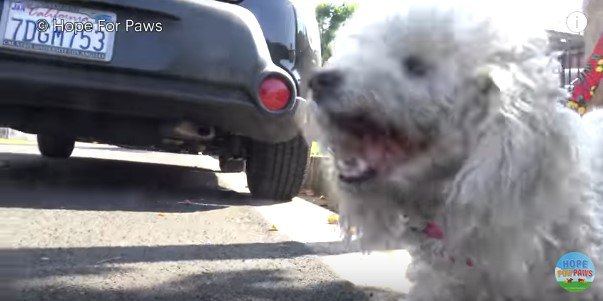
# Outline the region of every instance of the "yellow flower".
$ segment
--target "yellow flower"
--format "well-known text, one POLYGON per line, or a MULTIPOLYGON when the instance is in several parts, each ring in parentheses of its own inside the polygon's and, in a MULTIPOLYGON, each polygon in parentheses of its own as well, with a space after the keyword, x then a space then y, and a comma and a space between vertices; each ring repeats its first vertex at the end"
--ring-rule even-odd
POLYGON ((598 65, 600 66, 597 66, 595 70, 597 71, 595 72, 602 73, 603 73, 603 65, 598 65))
POLYGON ((590 95, 591 97, 595 95, 594 94, 597 88, 597 86, 592 86, 590 90, 590 95))
POLYGON ((599 65, 603 65, 603 59, 600 59, 597 64, 599 65))
POLYGON ((337 214, 331 214, 333 215, 329 215, 327 219, 328 224, 337 224, 339 221, 339 215, 337 214))
POLYGON ((586 107, 580 107, 579 109, 578 107, 578 112, 581 116, 582 115, 584 114, 586 109, 584 108, 586 107))
POLYGON ((578 102, 576 102, 572 100, 573 101, 569 101, 567 105, 569 108, 576 109, 579 107, 577 103, 578 102))

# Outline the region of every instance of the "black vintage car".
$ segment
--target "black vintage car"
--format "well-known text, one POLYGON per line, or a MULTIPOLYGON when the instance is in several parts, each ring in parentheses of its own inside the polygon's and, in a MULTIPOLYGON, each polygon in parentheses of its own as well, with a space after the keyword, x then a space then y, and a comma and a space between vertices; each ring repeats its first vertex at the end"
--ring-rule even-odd
POLYGON ((221 169, 227 172, 246 171, 250 190, 256 198, 289 199, 299 191, 309 151, 293 119, 306 101, 305 80, 311 70, 320 64, 318 31, 313 14, 304 14, 300 8, 288 0, 254 0, 232 1, 197 0, 35 0, 0 0, 0 36, 0 125, 36 134, 40 151, 46 157, 66 158, 71 155, 75 141, 107 143, 137 149, 196 154, 202 153, 219 157, 221 169))

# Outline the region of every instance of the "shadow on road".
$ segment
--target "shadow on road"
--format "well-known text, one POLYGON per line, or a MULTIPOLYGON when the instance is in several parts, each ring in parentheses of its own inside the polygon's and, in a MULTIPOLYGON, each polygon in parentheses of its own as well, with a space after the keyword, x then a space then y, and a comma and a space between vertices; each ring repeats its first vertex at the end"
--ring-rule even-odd
POLYGON ((170 262, 200 260, 208 261, 219 260, 281 259, 286 258, 292 258, 310 255, 320 256, 345 254, 353 252, 361 252, 359 245, 355 243, 351 245, 341 242, 304 243, 293 241, 266 243, 183 245, 147 246, 63 248, 40 248, 0 249, 0 257, 12 262, 19 262, 31 267, 40 265, 40 258, 49 258, 49 261, 42 263, 52 265, 52 262, 75 267, 94 266, 96 262, 111 258, 111 263, 126 264, 137 263, 170 262))
POLYGON ((68 160, 56 160, 44 158, 38 155, 0 153, 0 182, 0 206, 7 207, 84 210, 185 212, 209 210, 234 205, 249 205, 250 195, 220 188, 214 171, 191 167, 137 162, 75 157, 68 160), (186 200, 201 203, 217 204, 219 206, 189 206, 178 203, 186 200))
POLYGON ((316 243, 306 244, 290 241, 286 242, 215 245, 149 246, 121 247, 59 248, 23 249, 16 250, 0 249, 0 258, 8 264, 5 270, 9 285, 26 292, 24 300, 155 300, 369 300, 368 296, 358 288, 344 281, 326 281, 314 286, 301 285, 300 279, 290 279, 289 273, 279 269, 248 269, 224 272, 208 271, 199 266, 200 273, 174 279, 159 286, 142 289, 130 288, 105 290, 77 285, 65 285, 45 281, 49 279, 69 279, 75 276, 100 276, 106 279, 110 275, 137 273, 133 264, 187 261, 198 261, 272 259, 286 259, 305 256, 334 255, 352 252, 350 247, 341 242, 316 243))
POLYGON ((48 286, 32 291, 28 291, 27 296, 22 296, 20 300, 51 301, 93 300, 98 301, 164 300, 168 301, 187 300, 212 301, 216 300, 233 301, 246 300, 331 301, 343 300, 348 301, 372 300, 371 296, 373 291, 379 290, 366 291, 345 281, 327 281, 311 285, 299 285, 300 279, 291 279, 283 270, 273 269, 269 270, 259 269, 223 272, 202 273, 187 276, 155 286, 140 288, 122 288, 107 290, 89 287, 85 288, 66 285, 48 286))

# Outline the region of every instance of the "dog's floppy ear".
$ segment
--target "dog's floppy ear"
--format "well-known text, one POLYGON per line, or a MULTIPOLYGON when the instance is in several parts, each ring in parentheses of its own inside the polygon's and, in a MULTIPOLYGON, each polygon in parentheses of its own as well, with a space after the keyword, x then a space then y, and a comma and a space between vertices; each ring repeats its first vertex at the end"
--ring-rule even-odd
POLYGON ((502 74, 493 73, 491 68, 481 68, 474 73, 464 84, 459 90, 457 96, 458 101, 455 103, 457 115, 455 117, 456 121, 460 123, 462 127, 472 128, 477 124, 479 124, 486 120, 491 114, 491 112, 498 110, 502 104, 501 96, 501 92, 506 83, 502 74))
POLYGON ((486 68, 481 68, 476 71, 473 76, 466 81, 461 94, 464 100, 464 105, 477 106, 486 109, 491 108, 494 104, 492 100, 497 98, 504 89, 511 84, 510 82, 513 78, 508 78, 504 72, 494 72, 495 68, 485 67, 486 68))
POLYGON ((485 94, 498 93, 504 90, 509 88, 512 84, 512 75, 507 71, 496 67, 488 66, 478 69, 474 78, 475 82, 478 87, 479 91, 485 94))
POLYGON ((478 91, 485 95, 495 92, 500 92, 500 90, 498 87, 495 82, 489 74, 479 74, 475 80, 478 91))

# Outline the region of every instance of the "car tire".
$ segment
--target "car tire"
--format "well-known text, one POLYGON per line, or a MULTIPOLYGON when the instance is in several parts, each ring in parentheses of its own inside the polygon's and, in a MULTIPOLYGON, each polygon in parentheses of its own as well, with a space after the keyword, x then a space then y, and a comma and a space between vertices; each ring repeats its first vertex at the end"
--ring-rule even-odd
POLYGON ((249 150, 246 168, 248 187, 251 193, 254 198, 277 200, 278 201, 286 201, 296 196, 300 189, 304 178, 309 153, 309 149, 305 140, 300 136, 289 141, 275 144, 264 143, 257 141, 252 141, 249 150))
POLYGON ((227 173, 236 173, 243 172, 245 169, 245 160, 241 159, 234 159, 221 156, 219 158, 219 166, 221 171, 227 173))
POLYGON ((40 152, 44 157, 55 158, 69 158, 74 150, 75 143, 75 139, 67 137, 52 135, 40 134, 42 135, 37 135, 38 148, 40 152))

